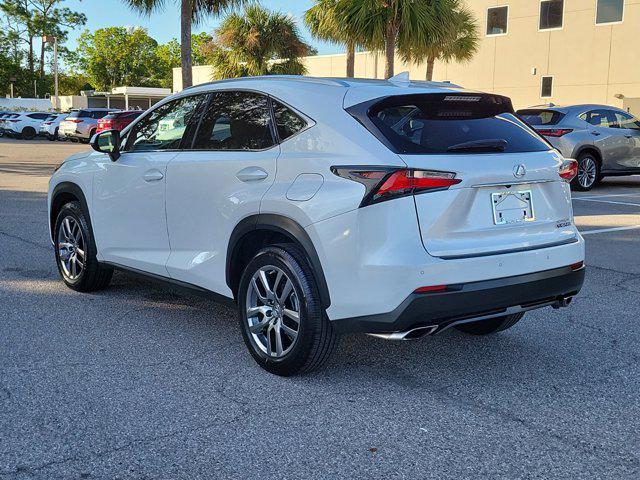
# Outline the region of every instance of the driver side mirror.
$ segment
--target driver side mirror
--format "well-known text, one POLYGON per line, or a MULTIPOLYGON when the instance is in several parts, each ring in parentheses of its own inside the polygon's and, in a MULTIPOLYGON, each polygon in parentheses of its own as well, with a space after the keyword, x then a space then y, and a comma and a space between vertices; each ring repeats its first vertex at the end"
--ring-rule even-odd
POLYGON ((94 135, 91 141, 91 145, 93 149, 99 152, 108 154, 113 162, 117 161, 120 157, 120 132, 116 130, 107 130, 94 135))

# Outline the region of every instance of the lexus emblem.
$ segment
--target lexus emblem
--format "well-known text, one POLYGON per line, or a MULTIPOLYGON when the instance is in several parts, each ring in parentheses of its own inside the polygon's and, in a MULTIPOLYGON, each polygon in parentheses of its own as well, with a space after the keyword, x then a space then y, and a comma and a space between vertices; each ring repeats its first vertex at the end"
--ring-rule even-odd
POLYGON ((526 172, 526 168, 524 164, 520 164, 515 166, 513 170, 513 174, 515 178, 521 178, 525 176, 527 171, 526 172))

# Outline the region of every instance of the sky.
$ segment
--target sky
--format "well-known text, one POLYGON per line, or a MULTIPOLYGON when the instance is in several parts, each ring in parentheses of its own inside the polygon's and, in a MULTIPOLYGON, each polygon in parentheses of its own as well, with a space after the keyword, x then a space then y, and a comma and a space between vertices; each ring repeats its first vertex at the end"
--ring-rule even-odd
MULTIPOLYGON (((149 16, 141 16, 129 9, 122 0, 66 0, 63 5, 75 11, 84 13, 87 17, 86 29, 93 30, 110 26, 140 26, 148 30, 149 34, 160 43, 165 43, 173 38, 179 39, 180 34, 179 25, 179 0, 166 0, 164 11, 149 16)), ((262 7, 283 13, 290 14, 297 19, 300 31, 306 41, 318 49, 319 54, 341 53, 341 47, 312 39, 302 20, 304 12, 314 3, 310 0, 261 0, 262 7)), ((205 31, 210 33, 220 23, 219 19, 212 18, 193 28, 193 34, 205 31)), ((70 33, 67 48, 75 49, 77 39, 82 29, 70 33)))

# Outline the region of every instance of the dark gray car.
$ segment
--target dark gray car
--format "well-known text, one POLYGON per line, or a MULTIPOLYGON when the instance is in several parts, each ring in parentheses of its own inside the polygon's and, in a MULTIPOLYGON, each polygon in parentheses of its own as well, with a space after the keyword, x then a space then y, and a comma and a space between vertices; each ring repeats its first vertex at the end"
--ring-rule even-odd
POLYGON ((640 121, 632 115, 621 109, 604 105, 587 104, 562 107, 558 106, 542 106, 519 110, 517 113, 540 134, 544 137, 567 158, 575 158, 578 162, 578 174, 571 185, 577 190, 590 190, 605 176, 640 174, 640 121))

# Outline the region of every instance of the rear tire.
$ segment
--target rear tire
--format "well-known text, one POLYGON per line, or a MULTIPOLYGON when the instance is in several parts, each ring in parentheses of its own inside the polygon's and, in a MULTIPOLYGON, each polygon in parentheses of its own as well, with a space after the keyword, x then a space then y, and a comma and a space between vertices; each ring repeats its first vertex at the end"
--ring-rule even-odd
POLYGON ((486 335, 496 333, 510 328, 520 321, 524 317, 524 312, 485 320, 470 322, 457 325, 455 328, 465 333, 475 335, 486 335))
POLYGON ((575 178, 571 182, 571 187, 577 191, 588 191, 598 184, 601 179, 600 166, 600 162, 596 156, 588 151, 579 155, 577 159, 578 165, 578 172, 575 178))
POLYGON ((321 304, 319 290, 311 268, 300 250, 290 243, 265 248, 259 251, 246 266, 240 280, 237 297, 240 326, 245 343, 255 361, 264 369, 276 375, 287 376, 319 369, 328 359, 336 344, 337 335, 321 304), (249 317, 251 309, 256 313, 249 317))
POLYGON ((106 288, 110 283, 114 270, 99 263, 96 256, 97 251, 87 218, 79 202, 69 202, 63 206, 57 216, 54 231, 55 257, 59 272, 65 284, 71 289, 82 292, 94 291, 106 288))

